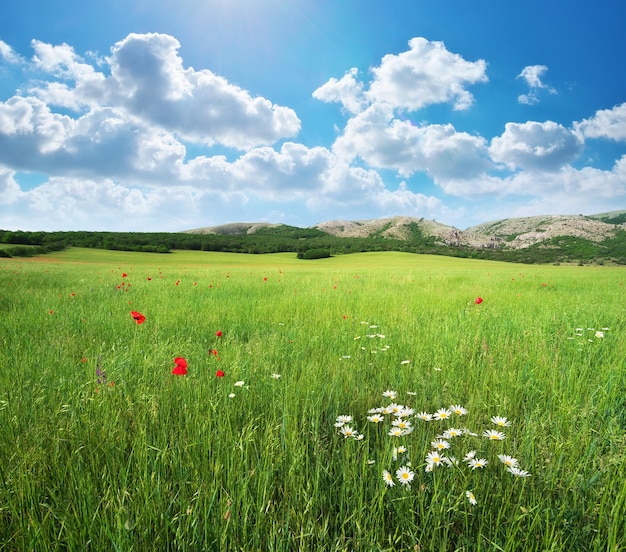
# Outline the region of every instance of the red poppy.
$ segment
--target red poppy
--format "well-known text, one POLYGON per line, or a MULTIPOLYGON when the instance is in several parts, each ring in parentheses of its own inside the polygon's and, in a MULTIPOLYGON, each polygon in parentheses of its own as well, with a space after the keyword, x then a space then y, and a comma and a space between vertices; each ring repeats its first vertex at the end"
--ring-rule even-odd
POLYGON ((484 301, 483 300, 481 297, 477 297, 474 302, 476 303, 474 304, 480 304, 484 301))
POLYGON ((225 373, 221 370, 217 370, 216 374, 217 375, 215 376, 220 378, 225 376, 225 373))
POLYGON ((214 354, 212 355, 216 356, 218 355, 218 351, 215 349, 214 349, 210 351, 210 354, 214 354))
POLYGON ((220 330, 219 330, 214 334, 218 337, 221 337, 223 334, 224 333, 220 330))
POLYGON ((127 273, 123 273, 122 276, 124 278, 128 277, 127 276, 127 273))
POLYGON ((177 375, 186 375, 187 373, 187 363, 186 359, 181 357, 178 357, 174 359, 174 360, 176 367, 172 370, 172 374, 177 375))
POLYGON ((146 319, 146 317, 142 314, 136 311, 131 311, 131 315, 136 322, 138 324, 142 324, 146 319))

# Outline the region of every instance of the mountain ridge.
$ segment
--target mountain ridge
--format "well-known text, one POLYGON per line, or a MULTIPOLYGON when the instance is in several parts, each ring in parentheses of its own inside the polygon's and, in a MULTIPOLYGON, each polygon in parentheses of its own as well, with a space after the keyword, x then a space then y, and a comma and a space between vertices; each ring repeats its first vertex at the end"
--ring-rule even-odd
MULTIPOLYGON (((525 217, 507 218, 483 223, 463 230, 432 220, 403 216, 386 217, 374 219, 354 220, 332 220, 319 223, 306 229, 315 230, 337 237, 394 239, 410 241, 416 232, 423 236, 433 238, 437 244, 482 249, 523 249, 539 243, 561 237, 572 237, 585 239, 598 243, 615 237, 619 231, 626 230, 626 210, 587 215, 544 215, 525 217)), ((266 231, 270 229, 276 230, 294 228, 288 225, 277 223, 255 222, 257 223, 232 223, 189 230, 184 233, 230 235, 248 235, 266 231)))

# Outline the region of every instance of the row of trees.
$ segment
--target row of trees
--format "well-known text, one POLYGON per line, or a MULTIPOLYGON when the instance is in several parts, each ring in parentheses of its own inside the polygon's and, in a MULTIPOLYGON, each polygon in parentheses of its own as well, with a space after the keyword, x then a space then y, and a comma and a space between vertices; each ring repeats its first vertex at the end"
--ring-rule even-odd
POLYGON ((414 224, 409 240, 390 239, 379 236, 364 238, 349 238, 333 236, 316 229, 304 229, 286 226, 264 228, 252 234, 236 235, 173 233, 93 232, 44 232, 0 231, 0 243, 12 245, 0 248, 0 256, 18 256, 37 255, 70 247, 78 247, 145 252, 167 253, 173 250, 215 251, 259 254, 283 252, 294 252, 301 258, 319 258, 325 256, 374 251, 398 251, 527 263, 588 262, 608 261, 626 265, 626 231, 620 231, 615 237, 600 243, 569 236, 559 237, 522 249, 479 249, 466 247, 442 245, 430 236, 424 236, 418 226, 414 224))

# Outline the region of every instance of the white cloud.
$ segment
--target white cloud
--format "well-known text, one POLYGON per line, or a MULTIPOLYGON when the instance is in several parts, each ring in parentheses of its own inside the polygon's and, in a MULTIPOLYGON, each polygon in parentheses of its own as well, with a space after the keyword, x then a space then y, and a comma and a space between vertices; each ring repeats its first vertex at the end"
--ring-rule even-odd
POLYGON ((539 102, 538 90, 545 89, 551 94, 556 94, 556 90, 542 82, 542 76, 547 72, 548 67, 544 65, 533 65, 524 67, 521 72, 517 77, 523 79, 530 89, 529 93, 518 96, 518 102, 524 104, 533 105, 539 102))
POLYGON ((0 40, 0 59, 2 59, 9 63, 13 64, 22 63, 24 62, 23 58, 16 53, 6 42, 0 40))
POLYGON ((270 144, 282 138, 294 136, 300 130, 300 121, 292 109, 275 105, 265 98, 253 97, 246 91, 208 70, 195 71, 192 67, 185 69, 178 53, 180 45, 177 40, 168 35, 156 34, 138 35, 132 34, 113 47, 110 60, 112 80, 120 96, 119 101, 130 113, 177 134, 184 139, 209 145, 217 143, 239 149, 246 149, 258 145, 270 144))
POLYGON ((363 91, 363 84, 355 80, 358 73, 357 68, 352 68, 340 79, 332 78, 312 93, 313 97, 325 102, 340 102, 346 110, 353 114, 360 113, 367 103, 363 91))
POLYGON ((335 141, 334 150, 339 156, 348 161, 358 156, 373 167, 391 169, 406 177, 418 172, 427 172, 435 178, 451 178, 455 176, 469 178, 473 175, 484 172, 490 167, 487 154, 486 142, 483 138, 456 131, 452 124, 418 126, 407 120, 401 120, 394 117, 393 110, 389 104, 374 104, 367 109, 349 120, 342 135, 335 141))
POLYGON ((523 124, 513 123, 507 123, 503 135, 492 139, 489 151, 491 156, 494 161, 506 164, 510 169, 522 169, 528 171, 555 171, 571 162, 579 156, 582 151, 583 144, 579 136, 574 132, 552 121, 540 122, 529 121, 523 124))
POLYGON ((360 218, 374 218, 400 215, 433 218, 439 217, 446 211, 443 203, 436 197, 410 191, 404 182, 396 191, 388 190, 379 173, 374 170, 354 167, 337 160, 336 164, 324 175, 325 185, 322 194, 312 194, 307 201, 307 206, 314 212, 319 212, 323 220, 335 218, 343 219, 355 216, 346 214, 356 211, 360 212, 360 218))
POLYGON ((363 83, 356 80, 358 72, 356 68, 349 69, 341 79, 332 78, 313 92, 313 97, 326 102, 340 102, 346 110, 353 114, 358 114, 369 105, 383 104, 398 110, 416 111, 432 104, 451 103, 455 110, 464 110, 470 107, 474 100, 472 94, 465 88, 469 85, 487 82, 486 63, 483 59, 473 62, 467 61, 460 56, 447 50, 443 42, 431 41, 417 36, 409 41, 410 50, 396 54, 388 54, 383 57, 379 66, 371 68, 373 78, 366 91, 363 83))
MULTIPOLYGON (((481 209, 478 222, 513 214, 512 200, 526 206, 519 213, 604 211, 626 203, 626 155, 610 170, 571 167, 571 163, 582 154, 584 137, 626 140, 626 103, 600 112, 568 128, 551 121, 506 124, 503 134, 490 140, 447 124, 412 123, 408 114, 435 104, 448 104, 457 110, 469 108, 473 101, 469 86, 487 81, 485 61, 470 62, 447 50, 442 43, 415 37, 406 52, 386 55, 364 80, 355 67, 317 88, 312 96, 323 102, 338 102, 350 116, 331 147, 313 147, 287 140, 299 131, 300 121, 293 110, 256 96, 209 70, 185 66, 177 39, 164 34, 132 34, 114 45, 108 57, 78 56, 71 46, 32 41, 34 56, 29 63, 0 41, 0 59, 28 66, 24 73, 39 78, 20 87, 21 93, 0 102, 0 219, 5 227, 50 229, 177 230, 241 220, 266 220, 308 225, 313 214, 320 221, 332 218, 371 218, 398 214, 452 221, 496 200, 500 211, 481 209), (385 170, 405 178, 423 173, 455 203, 461 197, 468 207, 453 210, 437 197, 411 191, 417 179, 394 190, 384 181, 385 170), (39 172, 49 179, 33 188, 20 185, 21 172, 39 172), (239 154, 217 155, 202 145, 221 145, 241 150, 239 154)), ((529 66, 518 75, 530 88, 530 95, 555 91, 543 82, 546 66, 529 66)), ((2 69, 19 73, 22 68, 4 64, 2 69)))
POLYGON ((564 166, 557 171, 539 173, 531 171, 521 171, 511 175, 500 177, 491 175, 465 181, 447 180, 442 187, 447 193, 471 200, 498 198, 497 203, 499 211, 486 212, 481 215, 479 222, 517 216, 528 216, 536 214, 563 214, 582 213, 589 214, 606 211, 614 210, 616 205, 626 204, 626 156, 622 156, 614 165, 611 170, 604 170, 588 167, 577 169, 569 165, 564 166), (507 201, 507 196, 516 198, 516 201, 507 201))
POLYGON ((52 81, 34 86, 29 91, 45 102, 76 110, 107 106, 125 114, 128 119, 138 118, 146 125, 153 125, 175 134, 181 139, 208 145, 220 144, 242 150, 273 143, 280 139, 295 136, 300 128, 300 121, 292 109, 274 104, 265 98, 252 96, 245 90, 207 69, 198 71, 184 67, 182 58, 177 54, 181 44, 174 38, 164 34, 131 34, 114 45, 106 62, 111 70, 108 76, 86 63, 66 44, 55 46, 36 41, 32 43, 35 50, 34 65, 63 82, 52 81))
POLYGON ((626 102, 609 109, 598 110, 593 117, 589 119, 585 119, 581 122, 575 124, 575 128, 584 135, 585 138, 606 138, 617 141, 626 141, 626 102))
POLYGON ((246 153, 233 163, 231 171, 235 180, 235 189, 249 189, 265 199, 271 199, 280 201, 289 200, 299 197, 308 197, 321 191, 323 174, 328 170, 332 162, 332 153, 325 148, 320 147, 310 148, 300 144, 286 142, 278 152, 268 147, 256 148, 246 153))
POLYGON ((15 180, 15 172, 0 166, 0 204, 10 204, 15 202, 21 196, 21 190, 18 184, 15 180))
POLYGON ((373 102, 388 103, 396 108, 414 111, 432 104, 451 102, 456 110, 463 110, 469 108, 473 102, 473 95, 466 89, 466 85, 487 82, 486 69, 486 62, 482 60, 470 62, 447 50, 443 42, 431 41, 417 36, 409 41, 410 50, 397 55, 389 54, 383 57, 379 66, 372 69, 374 79, 366 95, 373 102))

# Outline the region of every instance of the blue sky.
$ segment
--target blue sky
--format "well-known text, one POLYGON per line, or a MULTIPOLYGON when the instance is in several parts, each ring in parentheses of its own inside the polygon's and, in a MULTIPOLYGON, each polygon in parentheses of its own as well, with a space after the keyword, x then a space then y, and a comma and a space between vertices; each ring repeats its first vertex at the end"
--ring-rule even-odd
POLYGON ((499 218, 545 214, 591 214, 626 208, 626 43, 623 33, 626 6, 612 0, 525 3, 455 0, 188 0, 83 2, 22 0, 4 7, 0 23, 0 228, 32 230, 176 231, 231 222, 279 222, 303 227, 334 219, 358 220, 400 215, 432 219, 461 229, 499 218))

